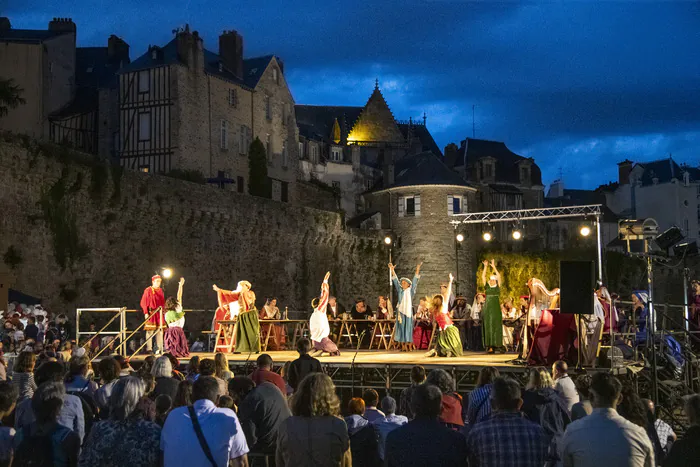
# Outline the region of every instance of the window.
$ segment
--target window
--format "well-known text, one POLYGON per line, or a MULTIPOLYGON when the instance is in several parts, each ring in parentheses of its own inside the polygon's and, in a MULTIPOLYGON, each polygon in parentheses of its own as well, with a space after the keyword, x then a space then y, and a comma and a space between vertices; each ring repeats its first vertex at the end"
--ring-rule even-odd
POLYGON ((463 208, 464 198, 461 196, 447 196, 447 201, 448 215, 456 214, 460 214, 464 212, 463 208))
POLYGON ((310 153, 311 162, 315 164, 316 163, 318 163, 318 150, 317 146, 314 144, 310 146, 310 153))
POLYGON ((288 182, 281 182, 281 201, 284 202, 288 202, 289 200, 288 186, 288 182))
POLYGON ((282 154, 282 167, 288 167, 289 163, 288 158, 288 154, 286 142, 283 143, 282 154))
POLYGON ((483 172, 484 178, 491 178, 493 175, 493 171, 492 164, 490 163, 483 163, 483 172))
POLYGON ((273 120, 272 119, 271 99, 270 96, 266 96, 265 99, 265 111, 266 119, 269 121, 273 120))
POLYGON ((145 173, 149 173, 150 171, 150 167, 147 165, 140 165, 139 167, 139 171, 145 173))
POLYGON ((332 188, 339 190, 340 190, 340 182, 338 181, 332 181, 332 188))
POLYGON ((521 183, 527 183, 529 180, 529 171, 527 167, 521 167, 520 171, 521 173, 521 183))
POLYGON ((237 89, 233 88, 230 88, 228 94, 228 100, 229 106, 234 107, 236 107, 238 103, 237 89))
POLYGON ((331 161, 338 162, 342 161, 341 149, 338 147, 332 147, 331 150, 331 161))
POLYGON ((273 80, 274 80, 276 84, 279 84, 279 73, 277 69, 273 67, 272 72, 273 76, 273 80))
POLYGON ((239 135, 239 153, 243 155, 247 155, 251 142, 251 129, 244 125, 241 125, 239 135))
POLYGON ((151 116, 150 112, 143 112, 138 114, 138 141, 149 141, 151 138, 151 122, 150 118, 151 116))
POLYGON ((684 219, 684 233, 685 235, 689 235, 689 221, 686 217, 686 219, 684 219))
POLYGON ((398 198, 398 211, 399 217, 416 217, 420 216, 420 195, 414 195, 410 196, 402 196, 398 198))
POLYGON ((242 176, 237 176, 237 190, 239 193, 243 193, 245 192, 244 179, 242 176))
POLYGON ((139 72, 137 77, 138 79, 138 93, 148 93, 150 89, 149 70, 144 70, 139 72))
POLYGON ((221 120, 220 131, 220 148, 224 150, 228 150, 228 130, 227 126, 228 124, 226 120, 221 120))
POLYGON ((268 161, 271 161, 272 159, 272 151, 270 134, 267 134, 266 137, 266 152, 268 161))
POLYGON ((304 144, 303 142, 299 142, 298 145, 298 153, 299 151, 298 157, 301 159, 303 159, 305 154, 304 153, 304 144))
POLYGON ((370 179, 366 179, 368 180, 365 180, 365 187, 366 191, 367 191, 371 190, 374 185, 374 180, 370 179))

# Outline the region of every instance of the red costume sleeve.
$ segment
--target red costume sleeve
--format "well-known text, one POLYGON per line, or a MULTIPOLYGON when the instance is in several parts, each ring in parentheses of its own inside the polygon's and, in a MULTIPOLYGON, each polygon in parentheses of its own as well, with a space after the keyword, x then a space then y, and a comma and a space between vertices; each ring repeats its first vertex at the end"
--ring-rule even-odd
POLYGON ((326 314, 327 307, 329 300, 329 284, 324 281, 321 287, 321 295, 317 309, 322 312, 326 314))

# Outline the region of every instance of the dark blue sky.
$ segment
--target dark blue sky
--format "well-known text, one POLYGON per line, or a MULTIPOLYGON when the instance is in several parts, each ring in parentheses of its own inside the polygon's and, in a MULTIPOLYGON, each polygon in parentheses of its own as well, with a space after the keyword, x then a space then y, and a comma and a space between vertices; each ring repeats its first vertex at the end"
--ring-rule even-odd
POLYGON ((566 2, 506 3, 451 0, 270 0, 190 1, 166 0, 0 0, 0 14, 9 17, 16 28, 44 28, 52 16, 71 17, 77 22, 79 46, 104 45, 109 34, 117 34, 131 44, 132 59, 143 53, 149 44, 163 45, 172 38, 172 30, 187 23, 204 37, 206 47, 216 51, 220 31, 234 28, 244 35, 246 57, 274 53, 284 59, 288 81, 297 104, 364 105, 377 79, 397 119, 419 118, 426 111, 428 126, 440 146, 472 135, 472 105, 476 106, 476 137, 504 141, 513 151, 536 158, 548 185, 562 170, 567 187, 590 188, 617 178, 616 162, 626 158, 643 161, 673 156, 677 161, 697 165, 700 159, 700 4, 690 1, 566 2))

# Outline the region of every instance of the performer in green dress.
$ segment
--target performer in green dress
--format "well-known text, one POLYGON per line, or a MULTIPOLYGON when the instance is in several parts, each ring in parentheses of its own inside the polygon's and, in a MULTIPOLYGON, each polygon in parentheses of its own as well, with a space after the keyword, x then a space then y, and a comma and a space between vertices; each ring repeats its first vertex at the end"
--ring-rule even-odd
POLYGON ((499 299, 502 282, 502 278, 495 265, 495 261, 483 261, 482 282, 485 288, 486 300, 482 313, 482 331, 483 345, 488 354, 493 354, 497 349, 501 351, 503 346, 502 313, 499 299), (491 267, 492 272, 487 281, 487 268, 491 267))
POLYGON ((223 298, 223 302, 229 302, 230 315, 229 319, 233 318, 236 322, 235 329, 235 353, 259 353, 261 349, 260 335, 260 327, 259 323, 258 312, 255 306, 256 295, 251 289, 251 284, 247 281, 240 281, 235 291, 222 290, 214 284, 213 289, 223 298))

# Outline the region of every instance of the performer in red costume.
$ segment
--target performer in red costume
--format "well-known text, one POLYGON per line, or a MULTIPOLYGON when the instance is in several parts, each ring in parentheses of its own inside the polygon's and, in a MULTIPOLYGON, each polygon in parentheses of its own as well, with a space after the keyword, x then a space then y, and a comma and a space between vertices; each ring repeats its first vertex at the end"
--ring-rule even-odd
POLYGON ((152 352, 152 340, 155 334, 157 347, 156 354, 162 353, 164 348, 163 341, 163 323, 162 319, 165 314, 165 301, 163 289, 161 287, 162 279, 160 275, 154 275, 152 278, 152 285, 146 288, 143 293, 140 303, 145 319, 154 311, 161 306, 163 313, 155 313, 145 324, 146 336, 146 348, 148 352, 152 352))

